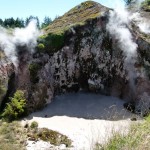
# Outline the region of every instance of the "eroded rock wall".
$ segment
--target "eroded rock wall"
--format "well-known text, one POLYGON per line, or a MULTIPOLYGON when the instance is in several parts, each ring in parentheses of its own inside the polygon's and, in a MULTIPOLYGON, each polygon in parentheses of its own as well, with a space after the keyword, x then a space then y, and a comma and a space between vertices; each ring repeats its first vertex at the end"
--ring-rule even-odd
POLYGON ((127 74, 124 68, 124 57, 121 50, 117 47, 117 40, 115 40, 107 33, 106 28, 107 17, 101 17, 94 20, 88 21, 85 26, 79 26, 72 29, 66 33, 65 45, 59 50, 51 56, 47 54, 37 53, 31 63, 37 63, 41 65, 41 68, 38 72, 38 82, 32 85, 32 94, 31 99, 35 109, 42 107, 47 103, 51 102, 52 98, 56 95, 61 93, 73 91, 76 92, 80 90, 88 90, 94 92, 100 92, 103 94, 116 96, 121 97, 125 96, 124 90, 126 86, 128 86, 127 78, 127 74))
MULTIPOLYGON (((15 77, 16 81, 16 89, 20 89, 24 91, 28 100, 28 105, 29 111, 34 111, 38 109, 43 108, 46 104, 51 102, 56 94, 61 94, 67 92, 77 92, 80 90, 87 90, 90 92, 98 92, 102 94, 116 96, 125 99, 129 101, 134 101, 136 107, 136 111, 142 110, 141 103, 147 101, 149 106, 150 104, 147 100, 150 94, 149 91, 149 69, 150 65, 149 43, 143 39, 136 33, 134 35, 134 30, 132 31, 133 39, 138 45, 137 54, 138 52, 137 61, 134 66, 136 71, 137 76, 135 77, 134 90, 130 87, 128 72, 125 68, 124 64, 125 58, 122 51, 119 46, 119 41, 107 32, 106 27, 108 20, 108 14, 104 14, 98 18, 89 20, 82 26, 78 25, 73 27, 65 33, 65 40, 62 48, 54 52, 49 54, 45 52, 40 51, 40 52, 37 51, 33 54, 29 53, 29 51, 24 50, 18 55, 19 61, 17 73, 15 77)), ((9 76, 5 68, 6 80, 3 80, 3 84, 7 90, 8 83, 7 76, 9 76)), ((22 49, 26 49, 25 45, 24 47, 19 47, 22 49)), ((0 74, 2 75, 2 66, 0 74)))
POLYGON ((10 85, 11 87, 10 83, 12 78, 14 77, 15 73, 14 69, 14 65, 5 59, 0 59, 0 110, 1 108, 3 103, 3 99, 7 96, 9 97, 9 94, 11 94, 10 85))

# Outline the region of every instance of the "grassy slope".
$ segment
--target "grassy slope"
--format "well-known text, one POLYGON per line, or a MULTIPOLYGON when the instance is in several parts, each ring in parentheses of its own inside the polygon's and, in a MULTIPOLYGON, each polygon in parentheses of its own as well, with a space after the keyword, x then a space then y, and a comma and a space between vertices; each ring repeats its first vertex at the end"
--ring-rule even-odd
POLYGON ((48 54, 52 54, 55 52, 56 52, 62 48, 64 44, 65 36, 66 31, 73 27, 85 25, 88 20, 94 19, 100 16, 104 13, 109 10, 108 8, 103 6, 98 3, 91 1, 87 1, 73 8, 62 16, 54 20, 49 26, 44 29, 44 35, 39 38, 39 44, 41 44, 37 47, 40 47, 40 45, 43 45, 43 48, 38 48, 39 52, 47 52, 48 54))
POLYGON ((14 122, 11 123, 3 122, 0 120, 0 150, 23 150, 25 146, 24 147, 25 141, 25 136, 23 128, 18 124, 20 123, 14 122))
POLYGON ((150 146, 150 116, 148 117, 147 117, 143 123, 135 124, 132 126, 130 131, 128 135, 127 136, 123 136, 118 133, 114 134, 114 137, 111 139, 109 141, 106 145, 102 146, 97 144, 95 150, 149 150, 150 146))
POLYGON ((38 129, 38 124, 36 124, 33 121, 29 127, 29 124, 26 124, 25 127, 21 126, 20 122, 19 121, 7 122, 0 120, 0 150, 25 150, 26 144, 26 140, 28 139, 32 141, 37 141, 40 139, 44 141, 49 142, 54 145, 57 146, 61 146, 59 145, 64 144, 67 146, 65 147, 69 147, 72 145, 72 141, 66 136, 58 132, 44 128, 38 129))
POLYGON ((56 34, 60 34, 67 30, 71 27, 77 25, 84 25, 87 20, 95 18, 100 16, 101 14, 101 12, 106 11, 109 9, 95 2, 91 1, 87 1, 73 8, 68 12, 66 13, 62 16, 55 20, 54 21, 54 22, 44 29, 47 34, 50 33, 56 34))

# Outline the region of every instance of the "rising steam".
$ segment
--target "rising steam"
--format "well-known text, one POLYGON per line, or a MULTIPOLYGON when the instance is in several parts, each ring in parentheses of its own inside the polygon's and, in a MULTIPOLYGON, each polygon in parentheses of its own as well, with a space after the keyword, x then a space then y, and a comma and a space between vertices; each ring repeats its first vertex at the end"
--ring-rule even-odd
POLYGON ((150 21, 148 19, 141 17, 140 13, 138 12, 136 13, 134 13, 131 17, 132 21, 133 19, 135 23, 136 21, 136 25, 139 27, 140 31, 146 34, 150 34, 150 21))
POLYGON ((37 39, 40 34, 39 30, 37 28, 36 21, 34 20, 32 20, 26 28, 16 28, 12 30, 10 29, 6 29, 2 27, 0 27, 0 51, 3 51, 9 60, 16 66, 18 65, 17 50, 17 46, 26 46, 28 51, 32 53, 37 44, 37 39))
MULTIPOLYGON (((134 92, 134 87, 135 87, 134 83, 134 79, 139 75, 136 71, 134 65, 137 59, 137 47, 138 47, 134 40, 130 31, 129 26, 133 20, 139 28, 141 32, 145 33, 146 34, 150 34, 150 22, 144 18, 142 18, 138 12, 130 14, 128 10, 126 8, 125 3, 122 2, 118 0, 115 0, 115 5, 116 5, 115 9, 110 11, 109 17, 109 21, 107 25, 107 31, 118 41, 120 49, 123 51, 125 58, 124 66, 127 70, 130 83, 130 85, 133 91, 131 92, 134 92)), ((139 11, 141 3, 144 0, 138 0, 134 7, 136 7, 139 11)), ((143 76, 143 74, 140 74, 140 76, 143 76)))
POLYGON ((134 79, 136 76, 135 70, 134 68, 134 64, 136 60, 137 54, 136 49, 137 51, 137 45, 134 41, 131 33, 128 27, 128 25, 130 22, 129 16, 130 16, 128 12, 126 11, 125 6, 123 3, 118 3, 118 4, 114 11, 110 11, 109 21, 107 25, 107 29, 111 35, 117 39, 120 48, 123 52, 125 57, 124 67, 128 70, 128 74, 130 83, 130 85, 134 91, 134 79))

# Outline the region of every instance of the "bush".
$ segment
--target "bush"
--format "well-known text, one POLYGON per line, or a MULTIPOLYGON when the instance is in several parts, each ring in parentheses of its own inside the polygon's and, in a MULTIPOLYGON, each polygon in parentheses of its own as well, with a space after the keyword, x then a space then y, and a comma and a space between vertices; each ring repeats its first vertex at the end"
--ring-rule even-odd
POLYGON ((142 6, 141 6, 143 10, 148 11, 150 11, 150 0, 144 0, 146 1, 142 2, 142 6))
POLYGON ((44 141, 49 142, 54 145, 56 146, 60 146, 61 144, 65 144, 67 148, 68 147, 71 147, 72 143, 72 142, 67 136, 60 133, 56 131, 50 130, 46 128, 40 128, 38 132, 34 134, 35 139, 40 139, 44 141))
MULTIPOLYGON (((57 50, 61 49, 63 47, 64 43, 64 33, 60 34, 53 34, 51 33, 46 36, 41 36, 39 39, 40 42, 43 43, 44 47, 43 50, 44 50, 48 53, 52 53, 57 52, 57 50)), ((42 46, 43 47, 40 43, 40 48, 42 46)))
POLYGON ((26 100, 24 94, 24 92, 20 90, 18 90, 17 92, 16 90, 16 94, 15 92, 13 99, 11 96, 10 101, 11 102, 7 103, 6 108, 5 107, 3 114, 2 112, 2 117, 9 121, 11 121, 17 119, 22 116, 25 112, 26 106, 26 100))
POLYGON ((33 128, 31 129, 36 128, 38 127, 38 123, 35 121, 33 121, 30 126, 30 128, 33 128))
POLYGON ((38 51, 39 52, 43 52, 45 48, 45 45, 41 43, 39 43, 37 47, 38 51))

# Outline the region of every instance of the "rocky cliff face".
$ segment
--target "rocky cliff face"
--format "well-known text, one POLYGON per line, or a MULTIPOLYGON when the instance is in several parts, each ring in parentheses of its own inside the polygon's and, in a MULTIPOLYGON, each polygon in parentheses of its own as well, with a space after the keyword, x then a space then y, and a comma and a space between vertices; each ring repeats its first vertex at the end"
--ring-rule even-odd
POLYGON ((14 66, 11 62, 10 64, 9 62, 3 53, 0 53, 0 107, 4 106, 3 105, 3 101, 2 101, 6 96, 8 99, 9 94, 10 96, 14 90, 12 89, 10 89, 15 87, 14 84, 14 80, 13 82, 15 75, 14 66))
POLYGON ((117 39, 110 35, 106 28, 109 18, 109 9, 94 2, 89 1, 81 4, 53 22, 49 27, 45 29, 45 35, 39 38, 39 43, 45 46, 43 47, 38 47, 32 57, 28 52, 20 54, 20 61, 18 69, 17 82, 16 88, 24 90, 28 99, 29 111, 40 109, 48 103, 50 103, 55 95, 67 92, 77 92, 80 90, 87 90, 91 92, 99 92, 103 94, 115 96, 126 99, 130 101, 134 101, 139 111, 141 110, 141 100, 145 96, 148 103, 149 99, 149 71, 150 55, 148 50, 150 46, 149 42, 142 37, 138 32, 134 31, 133 27, 131 28, 133 35, 133 39, 138 45, 138 56, 134 65, 136 72, 141 74, 142 69, 146 71, 148 77, 139 76, 135 78, 135 92, 130 88, 128 72, 124 65, 125 57, 121 48, 119 47, 117 39), (73 20, 70 27, 69 18, 73 20), (80 14, 82 17, 78 19, 80 14), (86 16, 90 15, 90 17, 86 16))

